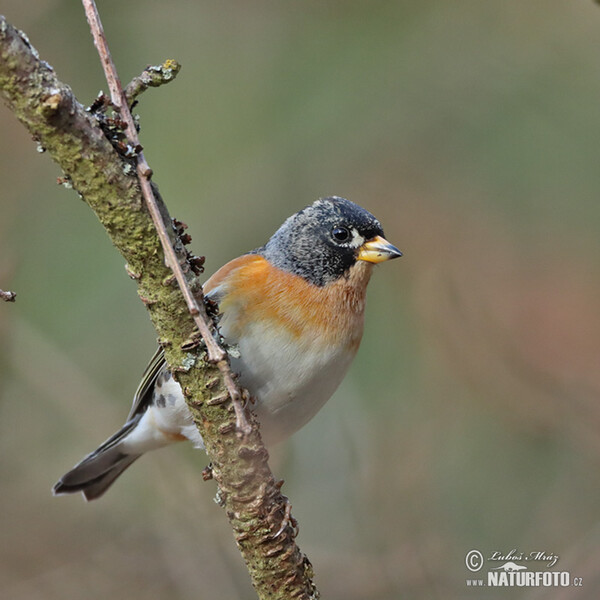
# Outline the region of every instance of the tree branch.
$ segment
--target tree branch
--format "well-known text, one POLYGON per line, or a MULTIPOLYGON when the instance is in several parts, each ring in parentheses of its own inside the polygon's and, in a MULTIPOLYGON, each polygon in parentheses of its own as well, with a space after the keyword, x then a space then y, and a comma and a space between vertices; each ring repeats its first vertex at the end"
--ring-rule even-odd
MULTIPOLYGON (((236 434, 236 421, 227 383, 219 367, 209 361, 206 346, 196 343, 194 320, 169 268, 165 265, 165 255, 152 220, 144 203, 140 187, 149 179, 132 176, 133 167, 139 165, 115 149, 99 125, 99 121, 78 103, 69 87, 57 79, 51 67, 40 59, 24 34, 15 29, 0 15, 0 93, 9 108, 64 171, 65 176, 99 218, 114 244, 127 261, 127 270, 138 286, 138 292, 149 312, 170 367, 181 386, 212 463, 212 473, 219 487, 218 498, 225 511, 259 597, 264 599, 313 598, 319 596, 313 583, 311 564, 294 543, 295 529, 287 500, 280 492, 267 463, 268 454, 261 441, 255 419, 250 419, 250 432, 241 439, 236 434)), ((175 252, 169 264, 182 266, 183 278, 193 297, 202 291, 185 248, 156 189, 153 185, 159 220, 175 252)), ((213 336, 214 323, 206 325, 213 336)))

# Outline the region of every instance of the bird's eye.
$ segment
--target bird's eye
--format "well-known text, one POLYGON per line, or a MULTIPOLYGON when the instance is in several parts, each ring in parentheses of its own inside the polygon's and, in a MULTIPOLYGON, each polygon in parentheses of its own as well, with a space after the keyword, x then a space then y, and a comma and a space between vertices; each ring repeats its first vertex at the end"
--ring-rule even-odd
POLYGON ((335 227, 332 231, 332 236, 336 241, 341 243, 345 242, 349 240, 351 236, 349 229, 345 227, 335 227))

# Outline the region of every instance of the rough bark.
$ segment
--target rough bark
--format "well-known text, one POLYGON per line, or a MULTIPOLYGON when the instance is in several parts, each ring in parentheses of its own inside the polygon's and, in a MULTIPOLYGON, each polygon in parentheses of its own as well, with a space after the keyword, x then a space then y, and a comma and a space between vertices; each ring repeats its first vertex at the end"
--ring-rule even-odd
MULTIPOLYGON (((289 514, 289 504, 274 479, 268 465, 268 453, 263 445, 255 421, 249 435, 241 437, 237 434, 233 408, 218 368, 207 361, 204 347, 196 343, 194 323, 170 270, 165 264, 162 248, 141 196, 138 180, 129 160, 117 151, 106 137, 94 116, 77 101, 69 87, 58 80, 52 68, 40 58, 24 34, 14 28, 0 15, 0 94, 7 105, 40 145, 58 163, 68 181, 95 213, 116 247, 126 260, 128 273, 136 281, 140 297, 148 310, 169 364, 182 387, 196 424, 204 440, 218 489, 218 497, 231 524, 237 544, 245 560, 254 586, 260 599, 316 598, 318 594, 312 582, 312 567, 295 543, 295 530, 289 514)), ((200 289, 200 283, 187 263, 187 253, 172 224, 166 208, 161 200, 163 217, 192 291, 200 289)))

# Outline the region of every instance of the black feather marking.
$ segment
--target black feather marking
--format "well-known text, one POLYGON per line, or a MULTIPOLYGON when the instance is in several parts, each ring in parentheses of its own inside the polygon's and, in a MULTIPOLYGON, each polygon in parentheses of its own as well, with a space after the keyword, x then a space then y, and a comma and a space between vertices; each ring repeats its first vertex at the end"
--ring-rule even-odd
POLYGON ((316 286, 323 286, 344 276, 357 260, 358 248, 336 243, 332 236, 334 228, 343 227, 356 230, 366 241, 384 233, 378 220, 370 213, 361 207, 343 198, 335 197, 327 197, 319 200, 288 218, 264 247, 260 248, 255 251, 277 267, 300 276, 316 286))

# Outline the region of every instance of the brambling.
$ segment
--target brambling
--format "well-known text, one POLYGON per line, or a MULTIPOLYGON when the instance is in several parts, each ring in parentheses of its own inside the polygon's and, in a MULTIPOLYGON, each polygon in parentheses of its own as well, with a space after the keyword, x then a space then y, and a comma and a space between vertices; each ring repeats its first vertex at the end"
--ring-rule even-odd
MULTIPOLYGON (((230 353, 232 368, 240 377, 239 381, 255 399, 255 410, 264 442, 268 445, 284 440, 308 422, 331 396, 340 383, 357 351, 362 336, 366 291, 373 265, 402 255, 398 249, 385 240, 380 222, 365 209, 343 198, 329 197, 317 201, 288 218, 264 246, 229 262, 212 275, 203 286, 206 297, 218 303, 220 314, 219 329, 228 345, 237 351, 230 353)), ((196 447, 203 448, 203 441, 191 417, 180 387, 167 368, 163 354, 159 348, 152 359, 134 396, 133 406, 124 426, 61 478, 52 490, 55 495, 82 492, 87 501, 102 495, 122 472, 145 452, 182 440, 191 440, 196 447)))

